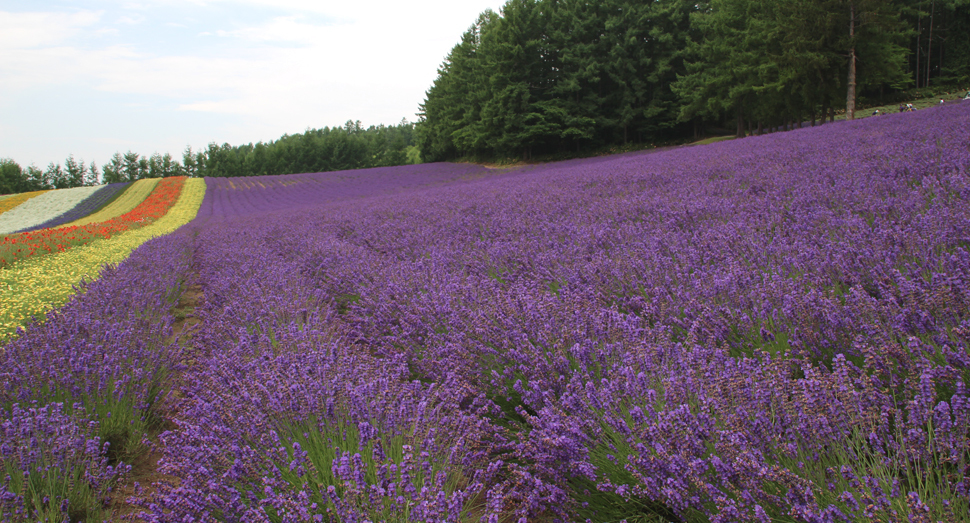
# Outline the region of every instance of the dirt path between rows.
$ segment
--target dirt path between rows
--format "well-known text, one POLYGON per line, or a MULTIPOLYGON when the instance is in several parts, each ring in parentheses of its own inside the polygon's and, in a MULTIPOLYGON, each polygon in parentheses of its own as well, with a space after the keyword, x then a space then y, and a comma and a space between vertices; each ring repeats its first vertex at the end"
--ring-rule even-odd
MULTIPOLYGON (((176 485, 180 482, 179 478, 158 472, 158 464, 163 455, 158 443, 158 435, 168 430, 177 428, 173 420, 177 413, 174 409, 182 395, 179 386, 181 375, 175 374, 169 378, 172 385, 169 397, 164 399, 160 414, 164 420, 161 426, 147 435, 153 446, 132 464, 132 470, 123 483, 116 486, 106 507, 106 521, 114 522, 131 521, 145 521, 135 515, 143 511, 143 507, 130 501, 130 498, 150 499, 157 489, 156 484, 161 483, 176 485)), ((175 343, 182 344, 184 360, 180 363, 185 366, 194 366, 198 360, 196 350, 192 344, 193 334, 198 331, 201 321, 194 312, 204 303, 204 295, 200 284, 194 283, 183 292, 173 312, 175 319, 172 335, 165 340, 166 344, 175 343)))

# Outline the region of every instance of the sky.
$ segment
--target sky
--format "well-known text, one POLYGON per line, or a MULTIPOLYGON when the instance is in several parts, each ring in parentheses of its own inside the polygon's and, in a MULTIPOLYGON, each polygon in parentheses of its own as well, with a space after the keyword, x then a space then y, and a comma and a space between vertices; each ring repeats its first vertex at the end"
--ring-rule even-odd
POLYGON ((63 164, 68 155, 101 165, 116 152, 167 153, 180 160, 186 145, 198 150, 211 142, 237 144, 272 140, 312 128, 341 126, 348 120, 360 120, 363 125, 395 124, 405 119, 413 122, 445 56, 485 9, 500 10, 503 0, 242 0, 42 1, 0 0, 0 158, 11 158, 23 167, 33 164, 44 169, 50 162, 63 164))

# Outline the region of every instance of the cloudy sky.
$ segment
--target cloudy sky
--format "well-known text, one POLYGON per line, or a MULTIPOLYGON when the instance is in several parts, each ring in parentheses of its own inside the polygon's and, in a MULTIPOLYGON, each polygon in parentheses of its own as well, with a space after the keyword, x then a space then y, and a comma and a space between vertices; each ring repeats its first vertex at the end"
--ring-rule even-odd
POLYGON ((150 0, 134 1, 110 0, 44 1, 0 0, 0 158, 12 158, 24 167, 33 163, 42 168, 50 162, 62 163, 69 154, 101 165, 115 152, 133 151, 145 155, 168 152, 179 159, 186 145, 197 149, 211 142, 236 144, 270 140, 310 128, 341 125, 350 118, 366 125, 393 124, 404 118, 412 121, 444 57, 484 9, 498 10, 504 2, 496 0, 150 0))

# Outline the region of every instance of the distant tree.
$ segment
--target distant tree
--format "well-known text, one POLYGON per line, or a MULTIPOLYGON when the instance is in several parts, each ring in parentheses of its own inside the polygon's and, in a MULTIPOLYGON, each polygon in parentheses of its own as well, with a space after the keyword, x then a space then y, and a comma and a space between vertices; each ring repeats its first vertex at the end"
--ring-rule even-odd
POLYGON ((183 159, 182 164, 184 173, 186 176, 193 177, 197 176, 198 170, 198 165, 196 161, 196 158, 192 150, 191 146, 187 146, 183 152, 183 159))
POLYGON ((849 120, 854 118, 857 94, 859 89, 868 85, 888 84, 897 88, 905 86, 909 80, 905 73, 905 67, 907 51, 903 45, 906 33, 900 14, 903 6, 902 0, 832 0, 841 3, 841 16, 833 19, 842 22, 842 32, 848 36, 842 40, 843 49, 847 51, 847 78, 846 113, 849 120))
POLYGON ((127 181, 135 181, 145 176, 140 176, 141 172, 140 165, 142 159, 138 153, 135 153, 130 150, 123 155, 122 171, 124 176, 127 181))
POLYGON ((25 174, 19 164, 8 158, 6 159, 0 159, 0 194, 10 194, 24 192, 27 188, 27 181, 25 178, 25 174))
POLYGON ((44 173, 44 177, 54 189, 62 189, 71 187, 70 180, 60 164, 56 164, 51 161, 44 173))
POLYGON ((207 164, 206 157, 204 151, 198 151, 196 154, 195 164, 196 166, 195 177, 202 177, 207 176, 207 164))
POLYGON ((31 191, 53 189, 53 182, 52 180, 45 171, 32 164, 27 169, 26 176, 27 184, 26 191, 31 191))
POLYGON ((89 167, 87 176, 84 184, 88 186, 94 186, 100 184, 100 172, 98 167, 96 163, 92 161, 89 167))
POLYGON ((406 152, 407 164, 418 164, 422 163, 421 152, 418 146, 408 146, 406 152))
POLYGON ((121 155, 122 154, 116 152, 108 162, 103 166, 103 175, 104 183, 108 184, 121 182, 126 180, 126 173, 124 169, 124 160, 121 155))
POLYGON ((147 168, 148 172, 147 177, 152 178, 159 178, 167 176, 163 158, 158 152, 154 152, 148 160, 148 166, 147 168))
POLYGON ((354 134, 358 134, 364 131, 362 124, 360 120, 352 121, 354 120, 348 120, 344 126, 344 130, 348 133, 354 134))
POLYGON ((73 155, 70 155, 65 161, 65 173, 64 173, 68 187, 79 187, 83 186, 88 173, 87 171, 87 167, 82 160, 78 161, 74 159, 73 155))
POLYGON ((177 160, 174 160, 171 154, 166 152, 162 157, 161 164, 161 169, 164 177, 181 176, 183 173, 181 166, 177 160))

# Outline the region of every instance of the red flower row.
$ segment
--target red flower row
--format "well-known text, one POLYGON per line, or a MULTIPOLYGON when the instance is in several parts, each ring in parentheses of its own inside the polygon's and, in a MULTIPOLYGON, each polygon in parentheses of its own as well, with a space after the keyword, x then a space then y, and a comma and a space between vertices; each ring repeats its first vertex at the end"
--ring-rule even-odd
POLYGON ((149 196, 133 210, 125 214, 107 221, 80 226, 68 226, 7 235, 0 240, 0 267, 11 264, 15 261, 33 256, 63 251, 79 245, 83 245, 100 238, 109 238, 113 235, 150 224, 166 214, 179 198, 186 177, 173 177, 161 180, 149 196))

